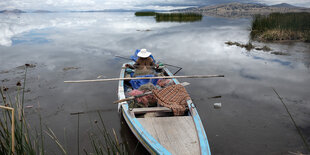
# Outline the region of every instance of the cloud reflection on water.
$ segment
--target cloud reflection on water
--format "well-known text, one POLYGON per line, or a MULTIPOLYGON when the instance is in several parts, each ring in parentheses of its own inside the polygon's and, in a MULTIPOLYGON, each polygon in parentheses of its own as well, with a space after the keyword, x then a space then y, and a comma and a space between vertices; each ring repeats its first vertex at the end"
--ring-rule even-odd
MULTIPOLYGON (((296 99, 305 100, 297 107, 303 110, 295 110, 296 113, 309 108, 308 98, 310 76, 303 62, 309 48, 308 44, 293 43, 288 45, 278 44, 270 44, 271 48, 280 51, 289 51, 292 56, 279 56, 255 50, 250 52, 235 46, 226 46, 225 41, 235 41, 243 43, 248 43, 250 19, 228 19, 209 17, 204 17, 201 22, 193 23, 156 23, 153 17, 135 17, 133 13, 70 13, 68 14, 24 14, 19 17, 1 15, 0 40, 1 62, 5 62, 0 67, 0 71, 11 69, 28 62, 35 62, 38 67, 29 72, 34 76, 39 76, 41 80, 32 80, 29 84, 34 96, 41 96, 40 101, 45 117, 52 125, 56 124, 58 133, 63 134, 62 128, 66 127, 73 137, 76 125, 66 123, 76 119, 68 117, 68 113, 90 109, 102 108, 113 109, 115 105, 109 104, 116 99, 116 89, 117 83, 95 83, 83 85, 64 85, 63 80, 94 79, 99 75, 107 77, 118 77, 120 67, 126 60, 116 59, 114 55, 128 56, 139 48, 147 48, 157 60, 167 63, 183 67, 179 75, 210 74, 224 74, 225 78, 191 80, 185 79, 181 81, 188 81, 192 84, 187 88, 199 108, 199 112, 206 127, 215 152, 222 153, 218 149, 228 154, 233 149, 240 154, 244 151, 248 154, 253 153, 252 149, 258 148, 265 151, 264 153, 280 151, 284 152, 290 149, 286 148, 288 141, 294 142, 293 151, 299 145, 295 130, 291 131, 290 128, 282 128, 290 123, 284 122, 284 114, 279 112, 282 107, 274 102, 277 98, 272 95, 271 87, 275 87, 284 96, 290 99, 296 99), (222 95, 223 109, 214 112, 208 103, 214 102, 206 99, 212 95, 222 95), (258 145, 253 145, 240 141, 233 144, 226 141, 227 137, 231 139, 239 138, 248 141, 256 141, 258 145), (279 138, 281 142, 266 141, 266 137, 279 138), (75 67, 80 69, 63 72, 64 67, 75 67), (258 121, 257 125, 253 127, 252 121, 258 121), (281 136, 284 133, 290 133, 288 137, 281 136), (221 144, 227 144, 224 149, 220 148, 221 144), (136 31, 149 29, 151 31, 136 31), (265 148, 266 143, 271 147, 265 148), (213 136, 220 133, 219 137, 213 136), (267 128, 265 123, 269 123, 267 128)), ((104 114, 109 121, 109 125, 118 129, 118 116, 112 118, 110 114, 104 114)), ((0 78, 11 78, 17 76, 13 73, 0 74, 0 78)), ((306 114, 298 116, 302 125, 307 124, 306 114)), ((88 121, 80 122, 83 129, 88 128, 88 121)), ((115 111, 112 115, 117 115, 115 111)))

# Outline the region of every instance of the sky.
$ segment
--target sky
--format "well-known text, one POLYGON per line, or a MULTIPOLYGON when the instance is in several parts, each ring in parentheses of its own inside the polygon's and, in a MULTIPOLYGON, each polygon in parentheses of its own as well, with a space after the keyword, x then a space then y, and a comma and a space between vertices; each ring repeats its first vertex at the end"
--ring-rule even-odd
POLYGON ((136 10, 143 9, 168 10, 175 9, 190 7, 199 6, 210 5, 222 3, 236 2, 253 3, 261 3, 269 5, 277 4, 282 3, 287 3, 298 6, 306 7, 310 7, 310 0, 294 0, 296 1, 288 0, 143 0, 145 1, 139 0, 0 0, 0 10, 9 9, 34 10, 50 10, 54 11, 69 10, 93 10, 116 9, 132 9, 136 10))

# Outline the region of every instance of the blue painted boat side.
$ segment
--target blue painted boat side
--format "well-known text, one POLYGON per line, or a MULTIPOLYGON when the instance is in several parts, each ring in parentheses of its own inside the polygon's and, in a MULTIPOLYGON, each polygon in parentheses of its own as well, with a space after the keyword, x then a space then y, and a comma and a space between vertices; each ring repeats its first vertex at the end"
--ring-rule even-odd
POLYGON ((192 118, 193 118, 198 135, 200 144, 201 154, 204 155, 211 155, 211 153, 208 141, 207 136, 205 132, 204 128, 199 115, 194 105, 190 99, 188 102, 188 106, 192 114, 192 118))

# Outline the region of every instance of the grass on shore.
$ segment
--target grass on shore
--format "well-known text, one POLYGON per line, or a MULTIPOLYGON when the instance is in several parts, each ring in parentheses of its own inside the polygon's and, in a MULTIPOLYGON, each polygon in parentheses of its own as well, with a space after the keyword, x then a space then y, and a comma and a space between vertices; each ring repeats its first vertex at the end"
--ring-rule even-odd
POLYGON ((269 15, 266 16, 262 15, 256 15, 253 20, 252 23, 252 28, 251 33, 250 35, 253 40, 266 41, 279 41, 283 40, 286 41, 290 40, 297 41, 301 41, 310 42, 310 13, 303 12, 301 13, 273 13, 269 15))

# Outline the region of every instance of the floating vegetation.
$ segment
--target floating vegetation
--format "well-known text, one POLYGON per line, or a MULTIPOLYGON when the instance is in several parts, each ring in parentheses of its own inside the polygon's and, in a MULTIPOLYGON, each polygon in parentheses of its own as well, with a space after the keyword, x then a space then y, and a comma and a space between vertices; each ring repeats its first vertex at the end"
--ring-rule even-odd
POLYGON ((237 42, 233 42, 229 41, 224 43, 231 46, 234 45, 235 45, 239 47, 244 48, 248 51, 252 51, 250 50, 257 48, 250 42, 246 44, 241 44, 237 42))
POLYGON ((67 67, 63 68, 63 71, 75 70, 81 68, 79 67, 67 67))
POLYGON ((270 53, 270 54, 279 55, 289 56, 291 54, 287 53, 275 51, 271 52, 269 51, 271 51, 273 50, 269 47, 265 45, 262 47, 257 47, 255 46, 251 43, 250 42, 246 44, 243 44, 236 42, 235 42, 228 41, 224 43, 230 46, 234 45, 239 47, 244 48, 248 51, 250 51, 254 49, 259 51, 263 50, 262 51, 266 52, 270 52, 270 53))
POLYGON ((35 68, 36 66, 36 64, 26 64, 24 65, 22 65, 15 68, 18 69, 24 69, 26 65, 27 69, 28 68, 35 68))
POLYGON ((201 21, 203 16, 201 14, 195 13, 156 13, 156 18, 155 16, 156 22, 192 22, 201 21))
POLYGON ((5 79, 1 80, 1 82, 7 82, 11 80, 8 79, 5 79))
POLYGON ((265 45, 264 45, 262 49, 263 51, 268 52, 273 50, 269 47, 265 45))
POLYGON ((143 30, 136 30, 141 32, 145 32, 152 31, 150 29, 147 29, 143 30))
POLYGON ((263 48, 257 47, 256 46, 255 50, 262 50, 266 52, 271 51, 271 47, 270 49, 269 47, 265 45, 266 46, 261 47, 263 48))
POLYGON ((208 97, 208 99, 213 99, 222 98, 222 96, 211 96, 213 97, 208 97))
POLYGON ((282 55, 287 56, 291 54, 281 52, 273 51, 275 52, 271 52, 271 54, 278 55, 282 55))
POLYGON ((147 11, 143 12, 135 12, 135 16, 154 16, 157 14, 155 12, 147 11))
POLYGON ((9 73, 9 71, 0 71, 0 75, 1 74, 9 73))
POLYGON ((264 41, 301 41, 310 42, 310 13, 302 12, 304 13, 273 13, 269 15, 266 16, 262 15, 256 15, 253 20, 252 23, 252 29, 250 35, 253 40, 264 41))

